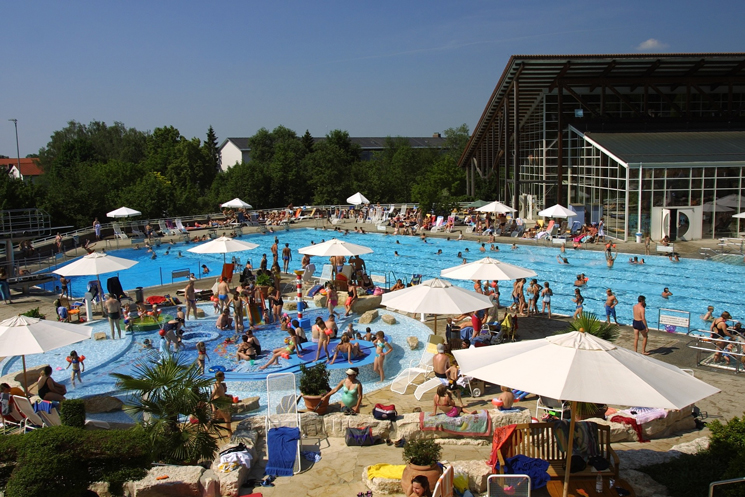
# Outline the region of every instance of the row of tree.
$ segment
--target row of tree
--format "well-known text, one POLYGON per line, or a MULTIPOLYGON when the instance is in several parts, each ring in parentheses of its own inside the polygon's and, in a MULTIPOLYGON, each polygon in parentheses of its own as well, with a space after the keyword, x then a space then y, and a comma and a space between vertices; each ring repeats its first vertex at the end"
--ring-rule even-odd
POLYGON ((96 217, 102 220, 107 212, 123 205, 140 210, 145 218, 176 217, 216 211, 220 203, 238 196, 259 209, 311 204, 341 204, 357 190, 376 202, 415 202, 438 211, 446 211, 456 202, 465 199, 465 173, 456 165, 469 136, 466 124, 445 131, 446 145, 441 149, 413 149, 406 138, 388 138, 383 149, 373 154, 371 160, 362 160, 360 147, 352 143, 347 131, 333 130, 323 140, 315 141, 308 131, 302 137, 282 125, 271 131, 263 128, 250 138, 251 160, 221 171, 218 140, 211 125, 204 140, 183 137, 175 127, 167 126, 145 133, 116 122, 111 126, 95 121, 87 125, 72 121, 65 128, 54 133, 46 147, 40 150, 37 159, 44 173, 33 185, 0 174, 0 209, 39 207, 50 213, 55 225, 86 226, 96 217))

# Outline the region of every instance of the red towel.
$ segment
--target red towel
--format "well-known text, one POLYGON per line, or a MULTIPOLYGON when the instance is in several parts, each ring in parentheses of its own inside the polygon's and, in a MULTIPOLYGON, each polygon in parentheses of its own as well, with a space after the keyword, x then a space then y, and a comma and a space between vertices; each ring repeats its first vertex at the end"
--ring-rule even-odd
POLYGON ((167 300, 165 297, 161 296, 150 296, 145 299, 147 303, 152 305, 155 304, 161 304, 167 300))
POLYGON ((495 428, 493 436, 491 456, 487 463, 492 470, 493 470, 499 462, 498 453, 501 452, 504 459, 509 453, 512 443, 512 435, 517 425, 515 424, 495 428))
POLYGON ((649 440, 644 439, 642 427, 633 418, 620 415, 616 415, 611 418, 610 421, 613 422, 625 424, 632 426, 637 435, 638 442, 649 442, 649 440))

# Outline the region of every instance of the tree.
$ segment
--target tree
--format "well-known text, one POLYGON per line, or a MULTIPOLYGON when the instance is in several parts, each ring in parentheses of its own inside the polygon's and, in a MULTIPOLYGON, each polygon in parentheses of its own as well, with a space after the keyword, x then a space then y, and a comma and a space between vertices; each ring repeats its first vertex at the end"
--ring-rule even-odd
POLYGON ((337 204, 343 202, 352 192, 354 185, 351 173, 355 165, 360 159, 360 149, 358 145, 352 143, 348 133, 340 130, 333 130, 326 136, 326 140, 320 142, 315 145, 315 151, 307 156, 306 165, 308 169, 308 182, 313 195, 312 201, 317 204, 337 204))
POLYGON ((579 317, 571 322, 567 328, 559 333, 567 333, 573 331, 583 331, 590 334, 607 341, 615 341, 619 335, 619 327, 615 324, 608 323, 599 319, 594 313, 582 313, 579 317))
POLYGON ((204 143, 203 148, 208 167, 213 173, 210 179, 213 179, 216 174, 221 171, 221 159, 217 137, 212 126, 210 124, 207 134, 207 138, 204 143))
POLYGON ((314 150, 314 140, 309 131, 309 130, 306 129, 306 133, 302 136, 301 140, 303 145, 308 153, 312 153, 314 150))
POLYGON ((111 373, 117 380, 117 386, 129 392, 129 404, 125 407, 128 412, 144 415, 141 425, 148 437, 154 458, 169 463, 179 463, 194 464, 202 460, 211 460, 217 449, 217 441, 224 428, 212 422, 212 408, 226 408, 230 399, 210 399, 212 380, 203 378, 195 363, 187 363, 179 357, 169 356, 157 362, 136 366, 134 376, 117 373, 111 373), (181 422, 181 418, 190 417, 190 422, 181 422))

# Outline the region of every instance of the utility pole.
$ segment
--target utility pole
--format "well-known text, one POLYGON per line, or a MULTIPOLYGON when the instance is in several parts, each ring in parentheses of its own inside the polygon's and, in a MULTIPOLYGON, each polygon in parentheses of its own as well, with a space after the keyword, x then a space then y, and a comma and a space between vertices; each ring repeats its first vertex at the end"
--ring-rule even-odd
POLYGON ((12 119, 8 119, 8 120, 13 122, 15 127, 15 133, 17 149, 17 159, 18 173, 20 176, 21 172, 20 160, 19 143, 18 138, 17 123, 17 119, 13 118, 12 119))

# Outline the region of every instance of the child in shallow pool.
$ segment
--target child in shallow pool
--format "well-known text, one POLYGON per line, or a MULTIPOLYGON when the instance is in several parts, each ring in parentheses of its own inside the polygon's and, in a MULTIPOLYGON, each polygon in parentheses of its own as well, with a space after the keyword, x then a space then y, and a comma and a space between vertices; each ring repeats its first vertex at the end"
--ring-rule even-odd
POLYGON ((390 344, 385 341, 385 335, 383 331, 378 331, 376 334, 375 339, 373 343, 375 347, 375 357, 373 365, 373 370, 379 373, 381 382, 385 381, 384 364, 386 355, 390 354, 393 350, 390 344))
POLYGON ((713 315, 714 307, 712 306, 708 306, 707 309, 707 313, 700 318, 704 321, 713 321, 714 319, 713 315))
POLYGON ((75 381, 76 375, 78 380, 82 385, 81 372, 84 372, 84 356, 78 356, 77 352, 74 349, 67 358, 68 366, 64 369, 69 369, 72 365, 71 380, 72 386, 75 387, 75 381))
POLYGON ((206 350, 205 342, 201 341, 196 344, 196 349, 198 353, 196 362, 197 362, 200 374, 204 375, 205 369, 206 360, 209 360, 206 350))

